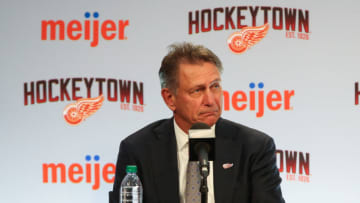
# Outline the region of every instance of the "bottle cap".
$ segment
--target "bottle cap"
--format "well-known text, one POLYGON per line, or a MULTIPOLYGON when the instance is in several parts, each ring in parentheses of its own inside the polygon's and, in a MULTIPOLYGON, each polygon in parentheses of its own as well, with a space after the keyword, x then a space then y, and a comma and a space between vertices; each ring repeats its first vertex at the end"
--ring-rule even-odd
POLYGON ((136 173, 137 171, 137 166, 135 165, 127 165, 126 168, 126 172, 129 173, 136 173))

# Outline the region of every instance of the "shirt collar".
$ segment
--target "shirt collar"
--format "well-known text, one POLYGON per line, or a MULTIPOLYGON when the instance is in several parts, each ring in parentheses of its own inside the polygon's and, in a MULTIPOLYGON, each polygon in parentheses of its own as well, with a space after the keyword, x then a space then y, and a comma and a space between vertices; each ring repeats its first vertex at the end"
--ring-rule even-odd
POLYGON ((187 133, 184 132, 177 124, 175 120, 176 119, 173 119, 174 125, 175 134, 177 143, 177 147, 178 151, 180 151, 185 147, 187 146, 189 141, 189 137, 187 133))

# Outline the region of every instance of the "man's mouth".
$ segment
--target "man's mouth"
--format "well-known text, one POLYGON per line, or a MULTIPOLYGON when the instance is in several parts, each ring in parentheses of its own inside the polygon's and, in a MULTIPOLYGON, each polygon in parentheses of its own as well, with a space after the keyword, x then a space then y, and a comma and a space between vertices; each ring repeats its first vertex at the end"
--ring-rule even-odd
POLYGON ((217 110, 213 111, 201 112, 200 115, 209 116, 216 115, 218 111, 217 110))

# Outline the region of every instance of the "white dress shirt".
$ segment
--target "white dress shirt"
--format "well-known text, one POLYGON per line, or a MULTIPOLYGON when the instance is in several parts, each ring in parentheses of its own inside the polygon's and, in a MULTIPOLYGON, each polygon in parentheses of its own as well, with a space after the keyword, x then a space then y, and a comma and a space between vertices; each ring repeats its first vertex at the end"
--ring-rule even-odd
MULTIPOLYGON (((186 189, 186 177, 187 167, 189 159, 189 135, 184 132, 177 124, 174 118, 174 127, 177 145, 178 170, 179 172, 179 187, 180 203, 186 203, 185 193, 186 189)), ((214 196, 213 172, 213 161, 209 161, 210 163, 210 172, 208 177, 207 178, 209 192, 208 190, 208 203, 215 203, 214 196)), ((212 133, 215 134, 215 126, 214 124, 211 128, 212 133)))

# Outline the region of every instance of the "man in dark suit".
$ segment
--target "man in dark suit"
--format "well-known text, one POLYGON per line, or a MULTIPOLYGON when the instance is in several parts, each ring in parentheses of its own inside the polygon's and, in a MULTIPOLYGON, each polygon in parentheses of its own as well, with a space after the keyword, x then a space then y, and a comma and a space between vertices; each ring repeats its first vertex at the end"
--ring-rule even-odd
POLYGON ((159 73, 162 88, 161 93, 166 104, 173 113, 173 118, 157 121, 132 134, 121 142, 116 168, 116 173, 113 191, 109 193, 110 203, 119 203, 119 193, 121 181, 125 175, 125 165, 137 165, 139 176, 143 185, 144 196, 143 194, 144 203, 187 203, 186 184, 186 177, 188 162, 188 133, 191 126, 196 123, 201 122, 210 126, 215 137, 215 159, 210 168, 210 174, 208 178, 209 190, 208 198, 210 203, 280 203, 285 202, 282 197, 280 186, 281 179, 276 165, 275 146, 272 138, 261 132, 230 121, 220 117, 222 109, 222 97, 221 78, 222 66, 218 57, 208 49, 202 46, 198 46, 188 43, 172 45, 168 55, 164 57, 159 73))

